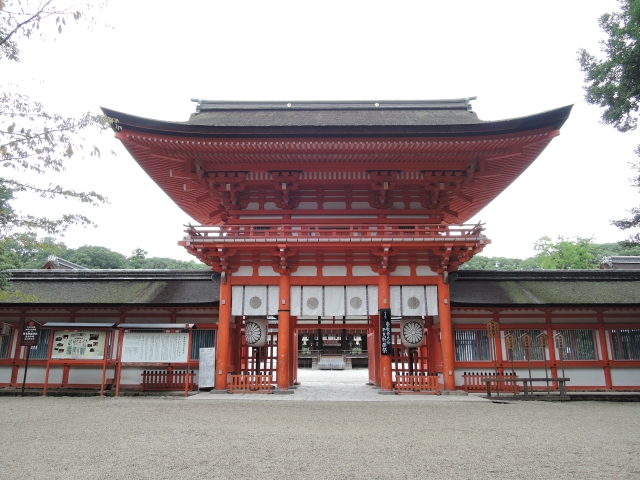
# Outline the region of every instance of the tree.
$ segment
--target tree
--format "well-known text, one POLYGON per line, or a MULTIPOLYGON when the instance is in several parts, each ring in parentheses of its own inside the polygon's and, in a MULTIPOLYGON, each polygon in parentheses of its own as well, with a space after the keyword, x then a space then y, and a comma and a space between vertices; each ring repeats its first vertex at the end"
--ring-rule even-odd
MULTIPOLYGON (((102 115, 85 114, 77 118, 66 117, 46 110, 41 103, 31 100, 28 95, 7 83, 10 79, 2 78, 3 82, 0 97, 0 165, 5 168, 0 177, 0 195, 4 195, 5 203, 12 200, 14 192, 32 192, 46 199, 69 198, 94 205, 108 202, 105 197, 93 191, 87 192, 73 190, 57 184, 40 185, 23 180, 25 171, 40 174, 64 171, 65 160, 75 156, 97 156, 101 153, 95 146, 84 150, 84 139, 82 135, 87 129, 106 130, 109 126, 110 119, 102 115)), ((60 0, 31 1, 27 0, 0 0, 0 62, 20 60, 20 41, 36 35, 45 35, 54 28, 60 33, 69 21, 87 20, 91 26, 95 20, 88 14, 94 6, 88 4, 84 10, 78 10, 60 0)), ((0 231, 4 236, 15 229, 29 231, 40 229, 50 234, 62 234, 71 225, 94 225, 85 215, 66 213, 52 219, 40 216, 36 213, 18 214, 11 208, 9 214, 0 216, 0 231)))
POLYGON ((575 241, 559 236, 557 242, 552 242, 550 237, 544 236, 539 239, 534 246, 534 249, 539 252, 537 257, 540 261, 540 265, 542 269, 586 269, 593 268, 593 261, 594 257, 590 252, 591 238, 576 237, 575 241))
MULTIPOLYGON (((620 12, 606 13, 600 17, 599 24, 609 38, 600 42, 605 58, 600 60, 583 49, 578 50, 581 70, 585 73, 586 93, 585 98, 588 103, 604 108, 601 118, 603 123, 611 125, 621 132, 636 130, 640 103, 640 0, 619 0, 621 7, 620 12)), ((630 216, 620 220, 613 220, 612 224, 624 230, 640 227, 640 207, 635 207, 629 210, 630 216)), ((636 161, 632 165, 638 174, 631 180, 634 186, 640 188, 640 162, 636 161)), ((640 233, 632 233, 626 245, 640 244, 640 233)), ((640 157, 640 145, 635 151, 640 157)))
MULTIPOLYGON (((0 83, 2 89, 0 95, 0 167, 4 167, 0 174, 0 247, 5 251, 11 248, 7 245, 8 237, 14 231, 31 232, 42 230, 50 234, 62 234, 72 225, 94 225, 90 219, 83 215, 63 212, 58 218, 48 218, 35 212, 18 213, 11 205, 16 192, 31 192, 47 199, 75 199, 83 203, 98 205, 107 202, 107 198, 93 191, 85 192, 66 188, 62 185, 51 183, 44 185, 26 180, 26 172, 41 174, 52 172, 62 172, 65 168, 65 161, 74 156, 99 156, 100 152, 95 146, 85 151, 83 133, 89 129, 104 130, 109 127, 110 119, 102 115, 93 115, 86 113, 77 118, 67 117, 49 111, 40 103, 29 98, 27 94, 8 82, 12 80, 3 74, 0 83)), ((0 0, 0 63, 20 60, 20 42, 34 36, 45 36, 54 30, 59 34, 66 26, 68 21, 75 22, 85 21, 92 26, 95 20, 90 14, 97 6, 89 4, 79 10, 62 0, 0 0)), ((7 297, 8 278, 7 269, 13 263, 0 261, 0 297, 7 297)), ((97 12, 103 5, 98 5, 97 12)))

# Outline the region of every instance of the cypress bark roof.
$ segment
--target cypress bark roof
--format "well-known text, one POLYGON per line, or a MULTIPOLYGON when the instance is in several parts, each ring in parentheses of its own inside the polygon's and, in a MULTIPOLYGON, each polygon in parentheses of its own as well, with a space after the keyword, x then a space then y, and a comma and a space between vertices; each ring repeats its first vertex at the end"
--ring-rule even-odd
POLYGON ((640 271, 624 271, 594 270, 510 272, 461 270, 457 280, 450 285, 452 306, 537 306, 544 305, 555 306, 640 305, 640 271))
MULTIPOLYGON (((33 304, 89 304, 112 305, 137 304, 148 305, 213 305, 219 301, 219 276, 206 270, 30 270, 12 270, 11 275, 11 287, 25 294, 37 297, 33 304)), ((15 303, 15 298, 2 303, 15 303)))
POLYGON ((272 136, 321 135, 340 136, 347 135, 430 136, 467 135, 513 133, 551 126, 558 130, 567 119, 572 107, 568 106, 530 116, 496 121, 486 121, 479 119, 476 113, 472 111, 470 101, 476 97, 448 100, 392 101, 345 101, 237 102, 198 100, 196 111, 186 122, 173 122, 154 120, 103 108, 105 114, 118 120, 113 129, 123 128, 134 131, 169 135, 208 136, 272 136))

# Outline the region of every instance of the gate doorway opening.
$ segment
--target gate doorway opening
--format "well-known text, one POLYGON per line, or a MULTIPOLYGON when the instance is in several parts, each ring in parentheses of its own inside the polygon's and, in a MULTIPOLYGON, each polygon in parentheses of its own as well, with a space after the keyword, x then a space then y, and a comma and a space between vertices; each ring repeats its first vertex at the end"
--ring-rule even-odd
MULTIPOLYGON (((344 383, 358 383, 363 385, 380 386, 380 347, 377 338, 377 316, 368 323, 352 324, 321 323, 312 325, 295 322, 290 334, 289 377, 289 385, 296 387, 303 380, 344 383), (342 371, 352 374, 338 374, 342 371), (325 372, 323 374, 308 372, 325 372)), ((392 378, 394 386, 407 377, 436 375, 441 369, 441 356, 439 344, 431 328, 432 323, 426 321, 424 345, 417 347, 407 347, 402 344, 398 322, 392 322, 392 378)), ((239 319, 233 336, 237 346, 235 359, 232 363, 234 373, 244 375, 262 375, 270 377, 273 385, 277 382, 278 339, 277 318, 270 318, 267 339, 263 346, 255 347, 247 344, 244 328, 244 321, 239 319)))

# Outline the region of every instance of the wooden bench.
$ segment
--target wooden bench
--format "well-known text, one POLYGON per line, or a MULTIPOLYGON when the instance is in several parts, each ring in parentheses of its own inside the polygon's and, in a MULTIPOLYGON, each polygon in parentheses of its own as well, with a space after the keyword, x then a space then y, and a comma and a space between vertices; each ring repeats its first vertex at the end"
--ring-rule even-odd
MULTIPOLYGON (((175 371, 170 368, 166 370, 147 370, 143 371, 142 376, 141 391, 175 391, 184 390, 187 374, 186 370, 179 370, 175 371)), ((192 370, 188 375, 189 381, 188 391, 196 390, 195 379, 195 374, 192 370)))
POLYGON ((262 375, 240 374, 238 375, 230 375, 230 385, 228 391, 230 393, 273 393, 272 375, 262 375))
POLYGON ((437 374, 432 374, 428 375, 396 375, 396 394, 410 393, 415 394, 439 394, 439 378, 437 374))
POLYGON ((567 399, 566 390, 566 382, 571 380, 570 378, 560 377, 561 378, 545 377, 508 379, 502 379, 494 377, 486 377, 481 380, 486 384, 487 398, 491 398, 491 384, 494 383, 507 381, 518 382, 523 382, 523 396, 529 399, 533 398, 533 382, 557 382, 559 386, 559 399, 567 399))

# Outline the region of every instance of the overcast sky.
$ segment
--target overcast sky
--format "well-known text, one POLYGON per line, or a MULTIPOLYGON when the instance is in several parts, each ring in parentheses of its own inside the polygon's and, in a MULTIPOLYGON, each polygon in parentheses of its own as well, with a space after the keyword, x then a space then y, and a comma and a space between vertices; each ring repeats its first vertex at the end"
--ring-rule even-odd
MULTIPOLYGON (((638 136, 636 132, 621 134, 599 122, 601 110, 583 101, 583 77, 576 60, 579 47, 596 53, 603 34, 596 21, 600 14, 618 9, 617 1, 564 1, 348 2, 322 2, 139 1, 111 0, 92 31, 73 27, 44 41, 34 39, 22 43, 22 64, 12 65, 2 62, 2 82, 11 81, 51 110, 73 115, 86 111, 99 112, 100 106, 155 119, 185 121, 195 108, 190 98, 221 100, 369 100, 440 99, 478 96, 472 107, 483 120, 496 120, 529 115, 574 103, 571 116, 558 136, 528 170, 472 221, 486 222, 486 235, 494 241, 483 253, 490 256, 528 257, 534 254, 532 246, 541 235, 587 236, 600 243, 623 240, 627 236, 608 222, 625 216, 628 209, 640 203, 640 194, 628 184, 638 136)), ((98 191, 108 196, 111 204, 92 209, 63 202, 44 202, 22 195, 15 205, 26 213, 35 209, 52 217, 73 211, 86 213, 100 225, 97 229, 71 229, 63 240, 68 246, 101 245, 126 254, 140 246, 151 255, 190 259, 176 243, 183 235, 181 226, 191 220, 153 183, 109 132, 95 140, 103 151, 102 158, 70 162, 63 177, 49 176, 39 181, 58 181, 75 188, 98 191)))

